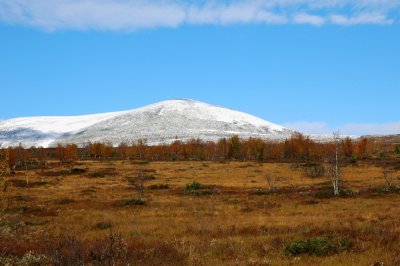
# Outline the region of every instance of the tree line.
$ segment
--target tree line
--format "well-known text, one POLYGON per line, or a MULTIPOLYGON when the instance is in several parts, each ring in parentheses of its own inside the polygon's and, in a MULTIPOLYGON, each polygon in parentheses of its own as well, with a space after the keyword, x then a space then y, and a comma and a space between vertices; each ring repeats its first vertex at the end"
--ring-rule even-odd
MULTIPOLYGON (((58 160, 63 163, 71 163, 78 160, 114 160, 118 159, 127 160, 172 161, 204 160, 211 161, 229 161, 227 160, 270 162, 323 162, 334 156, 337 147, 335 142, 317 142, 304 135, 297 133, 283 141, 270 141, 256 138, 242 139, 237 136, 219 139, 218 141, 204 141, 200 139, 193 139, 185 142, 176 140, 168 144, 148 145, 145 140, 138 140, 131 143, 121 143, 117 146, 104 142, 95 142, 80 146, 73 144, 59 144, 55 147, 49 148, 37 147, 25 148, 21 145, 2 149, 6 152, 10 169, 34 166, 45 168, 48 160, 58 160)), ((362 138, 354 140, 350 138, 342 138, 339 146, 341 159, 362 160, 370 157, 374 154, 390 151, 395 152, 398 147, 380 143, 369 138, 362 138)))

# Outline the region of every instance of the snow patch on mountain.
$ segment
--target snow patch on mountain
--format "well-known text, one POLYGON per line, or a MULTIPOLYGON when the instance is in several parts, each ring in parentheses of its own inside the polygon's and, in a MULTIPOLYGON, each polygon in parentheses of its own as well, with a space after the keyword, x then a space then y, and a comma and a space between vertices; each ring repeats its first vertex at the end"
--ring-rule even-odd
POLYGON ((34 117, 10 119, 0 122, 0 142, 5 146, 14 146, 20 143, 26 146, 54 146, 58 143, 70 143, 83 144, 96 141, 109 142, 116 146, 122 142, 129 142, 145 138, 149 144, 169 143, 177 138, 184 141, 194 138, 199 138, 206 141, 210 140, 214 141, 220 138, 238 135, 243 138, 256 137, 277 140, 288 138, 294 131, 242 112, 187 99, 177 99, 157 103, 127 111, 90 115, 61 117, 34 117))

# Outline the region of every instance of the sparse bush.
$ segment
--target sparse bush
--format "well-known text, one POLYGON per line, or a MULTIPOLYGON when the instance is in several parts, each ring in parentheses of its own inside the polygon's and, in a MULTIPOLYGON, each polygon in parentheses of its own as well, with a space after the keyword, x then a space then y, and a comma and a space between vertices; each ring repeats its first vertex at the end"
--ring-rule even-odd
POLYGON ((184 190, 184 194, 189 195, 196 196, 205 195, 209 195, 213 193, 212 186, 202 184, 196 181, 194 181, 191 183, 186 185, 185 189, 184 190))
POLYGON ((304 164, 302 167, 303 175, 307 177, 314 178, 323 177, 325 174, 325 168, 323 164, 311 163, 309 164, 304 164))
POLYGON ((74 202, 75 201, 69 198, 63 198, 58 200, 54 203, 61 205, 64 205, 69 204, 74 202))
POLYGON ((186 191, 192 191, 199 190, 203 187, 202 186, 199 182, 195 181, 194 181, 191 183, 186 185, 186 191))
POLYGON ((13 187, 24 188, 30 188, 35 187, 48 185, 50 183, 43 181, 45 182, 39 181, 31 182, 27 183, 25 180, 21 180, 18 179, 14 180, 13 180, 10 182, 13 187))
POLYGON ((266 191, 262 188, 256 188, 258 189, 253 189, 251 192, 252 194, 261 196, 264 195, 271 194, 267 191, 266 191))
POLYGON ((47 265, 51 265, 51 260, 47 257, 46 256, 41 254, 37 254, 33 251, 30 251, 26 253, 20 258, 15 256, 0 256, 0 265, 11 266, 11 265, 20 266, 36 266, 47 265))
POLYGON ((146 175, 143 170, 139 171, 138 175, 136 178, 128 177, 125 178, 128 182, 136 191, 140 199, 144 198, 145 186, 145 182, 147 182, 149 180, 147 175, 146 175))
POLYGON ((145 201, 141 199, 123 199, 125 200, 120 200, 117 204, 117 206, 122 207, 130 206, 141 205, 145 205, 145 201))
MULTIPOLYGON (((315 193, 315 197, 320 198, 327 198, 335 196, 334 191, 333 192, 330 188, 322 187, 322 189, 321 189, 315 193)), ((347 197, 355 195, 355 192, 351 191, 353 190, 345 189, 341 189, 338 196, 345 197, 347 197)))
POLYGON ((347 239, 339 237, 332 237, 318 236, 320 237, 315 237, 307 239, 298 240, 291 242, 285 247, 284 252, 287 255, 299 255, 303 254, 319 256, 327 256, 339 253, 343 251, 349 250, 351 246, 349 241, 347 239))
POLYGON ((110 176, 114 176, 117 175, 115 168, 104 168, 92 173, 89 173, 88 176, 92 178, 102 178, 110 176))
POLYGON ((149 189, 154 190, 162 190, 169 189, 169 185, 165 184, 156 184, 149 186, 149 189))
POLYGON ((314 205, 319 204, 319 201, 314 199, 309 199, 311 200, 307 200, 303 201, 303 204, 308 205, 314 205))
POLYGON ((385 194, 396 193, 400 193, 400 188, 397 186, 393 184, 391 184, 386 186, 385 186, 381 188, 378 188, 377 191, 379 194, 385 194))
POLYGON ((351 156, 350 161, 351 164, 356 164, 358 160, 356 156, 351 156))
POLYGON ((21 266, 35 266, 48 265, 50 262, 49 258, 44 255, 40 254, 37 254, 32 251, 28 251, 30 252, 25 253, 23 257, 16 263, 16 265, 21 266))
POLYGON ((394 149, 394 153, 396 154, 400 154, 400 145, 396 145, 394 149))
POLYGON ((76 175, 86 173, 87 171, 87 169, 79 168, 72 168, 69 173, 72 175, 76 175))
POLYGON ((145 165, 149 164, 149 161, 147 160, 131 160, 130 163, 132 164, 145 165))
POLYGON ((103 230, 112 228, 112 223, 108 221, 106 222, 99 222, 95 224, 93 228, 97 230, 103 230))

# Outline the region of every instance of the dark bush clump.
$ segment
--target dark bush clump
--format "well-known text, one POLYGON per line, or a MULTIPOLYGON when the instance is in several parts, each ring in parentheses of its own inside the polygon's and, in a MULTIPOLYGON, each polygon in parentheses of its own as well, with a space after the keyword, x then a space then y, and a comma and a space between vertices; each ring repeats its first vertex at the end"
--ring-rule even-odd
POLYGON ((395 154, 400 154, 400 145, 396 145, 394 151, 395 154))
POLYGON ((391 184, 391 185, 383 187, 377 189, 377 192, 380 194, 387 194, 396 193, 400 193, 400 187, 399 187, 395 185, 391 184))
POLYGON ((202 186, 199 182, 195 181, 194 181, 191 183, 186 185, 186 191, 192 191, 199 190, 203 187, 202 186))
POLYGON ((184 190, 184 194, 189 195, 197 196, 204 195, 208 195, 213 193, 212 186, 206 185, 204 185, 196 181, 194 181, 191 183, 186 185, 185 189, 184 190))
POLYGON ((154 190, 162 190, 169 189, 169 185, 165 184, 156 184, 149 186, 149 189, 154 190))
POLYGON ((76 175, 86 173, 87 171, 87 169, 79 168, 74 168, 72 169, 71 169, 69 173, 72 175, 76 175))
POLYGON ((100 222, 96 224, 95 223, 94 229, 99 230, 103 230, 112 228, 112 223, 110 222, 100 222))
POLYGON ((303 254, 319 256, 327 256, 331 255, 336 254, 343 251, 349 250, 351 246, 349 241, 347 239, 339 237, 332 237, 318 236, 320 237, 315 237, 307 239, 298 240, 291 242, 285 247, 284 251, 286 255, 299 255, 303 254))
POLYGON ((74 202, 74 200, 67 198, 63 198, 58 200, 57 199, 56 204, 62 205, 69 204, 74 202))
POLYGON ((144 205, 145 203, 145 201, 141 199, 126 199, 119 201, 117 204, 117 206, 122 207, 138 205, 144 205))
POLYGON ((260 196, 270 194, 269 192, 264 190, 265 189, 259 188, 255 189, 251 191, 252 194, 260 196))
POLYGON ((351 164, 356 164, 358 160, 356 156, 351 156, 349 160, 351 164))
POLYGON ((117 175, 115 168, 104 168, 92 173, 89 173, 88 176, 92 178, 103 178, 107 176, 113 176, 117 175))
POLYGON ((302 166, 303 174, 304 176, 312 178, 323 177, 325 174, 325 169, 324 165, 316 163, 308 163, 310 164, 305 164, 302 166))

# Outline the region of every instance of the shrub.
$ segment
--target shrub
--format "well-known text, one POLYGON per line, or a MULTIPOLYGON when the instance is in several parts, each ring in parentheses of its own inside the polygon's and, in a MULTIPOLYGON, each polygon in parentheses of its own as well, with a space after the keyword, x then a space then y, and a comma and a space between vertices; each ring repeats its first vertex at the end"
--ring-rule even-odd
POLYGON ((50 261, 46 256, 40 254, 36 254, 32 251, 30 251, 24 254, 24 255, 17 264, 18 265, 26 265, 33 266, 38 265, 36 266, 45 265, 49 265, 50 261))
POLYGON ((196 181, 194 181, 191 183, 186 185, 185 189, 184 190, 184 194, 189 195, 197 196, 204 195, 208 195, 213 193, 212 186, 204 185, 196 181))
POLYGON ((194 181, 191 183, 186 185, 186 191, 192 191, 199 190, 203 187, 202 186, 199 182, 195 181, 194 181))
POLYGON ((252 194, 261 196, 264 195, 271 194, 267 191, 266 191, 262 188, 256 188, 258 189, 253 189, 251 192, 252 194))
POLYGON ((123 199, 125 200, 121 200, 116 204, 120 207, 130 206, 139 205, 144 205, 145 203, 145 201, 141 199, 123 199))
POLYGON ((27 183, 26 180, 22 180, 16 179, 17 180, 13 180, 9 183, 11 183, 13 187, 24 188, 29 188, 43 186, 49 185, 49 182, 36 181, 27 183))
POLYGON ((162 190, 169 189, 169 185, 165 184, 156 184, 149 186, 149 189, 154 190, 162 190))
POLYGON ((115 168, 104 168, 92 173, 89 173, 88 176, 94 178, 103 178, 107 176, 113 176, 117 175, 117 171, 116 173, 115 168))
POLYGON ((392 184, 381 188, 378 188, 377 191, 379 194, 385 194, 396 193, 400 193, 400 188, 395 185, 392 184))
POLYGON ((87 172, 87 169, 78 168, 74 168, 70 170, 69 174, 74 175, 82 174, 87 172))
POLYGON ((98 222, 98 223, 94 225, 94 229, 99 230, 103 230, 112 228, 112 223, 110 222, 98 222))
POLYGON ((318 256, 326 256, 336 254, 340 252, 345 251, 350 249, 350 243, 347 239, 339 237, 331 237, 319 236, 314 238, 304 239, 298 240, 291 242, 285 247, 284 252, 287 255, 299 255, 304 254, 318 256))
MULTIPOLYGON (((327 190, 322 190, 315 193, 315 196, 319 198, 327 198, 335 196, 334 193, 333 189, 325 189, 327 190)), ((352 196, 355 194, 353 191, 346 189, 341 189, 339 192, 339 196, 343 197, 347 197, 352 196)))
POLYGON ((56 204, 62 205, 69 204, 74 202, 74 200, 67 198, 63 198, 58 200, 57 199, 56 204))
POLYGON ((395 154, 400 154, 400 145, 396 145, 394 151, 395 154))
POLYGON ((357 162, 358 161, 356 156, 351 156, 350 161, 351 164, 356 164, 357 162))
POLYGON ((312 178, 323 177, 325 174, 325 169, 324 165, 315 163, 312 163, 308 164, 304 164, 302 168, 304 176, 312 178))

